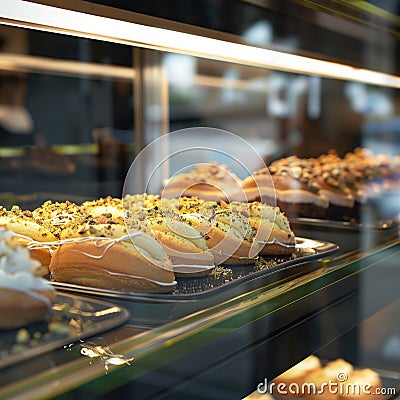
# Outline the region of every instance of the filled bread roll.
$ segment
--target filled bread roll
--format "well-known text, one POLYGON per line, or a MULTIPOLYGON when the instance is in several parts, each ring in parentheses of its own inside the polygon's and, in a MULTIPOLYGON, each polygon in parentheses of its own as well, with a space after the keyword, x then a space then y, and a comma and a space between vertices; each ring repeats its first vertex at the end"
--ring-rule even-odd
POLYGON ((160 243, 153 237, 143 232, 136 233, 125 237, 126 240, 117 240, 102 238, 89 238, 67 243, 61 244, 53 254, 50 266, 50 272, 55 281, 114 290, 122 290, 140 292, 171 292, 175 285, 174 274, 171 262, 160 243))
POLYGON ((315 393, 311 393, 303 396, 310 400, 339 400, 339 384, 343 382, 342 377, 347 377, 353 370, 353 365, 340 358, 328 363, 323 369, 311 372, 307 377, 308 383, 314 384, 316 389, 315 393), (335 385, 331 391, 329 388, 329 384, 331 382, 335 385))
POLYGON ((250 264, 254 263, 262 246, 254 241, 256 232, 242 215, 227 209, 223 209, 216 205, 208 205, 200 207, 197 211, 192 213, 182 214, 182 218, 204 236, 208 247, 214 256, 216 264, 227 264, 231 265, 240 264, 250 264))
POLYGON ((193 170, 173 176, 166 183, 161 193, 162 197, 169 198, 190 197, 194 196, 209 201, 229 201, 235 196, 237 196, 237 192, 241 190, 241 180, 233 172, 228 170, 226 166, 213 162, 213 163, 197 164, 193 170))
POLYGON ((15 233, 40 242, 44 242, 56 240, 56 236, 51 231, 51 226, 44 221, 33 217, 32 212, 27 210, 23 211, 17 206, 13 206, 11 210, 9 211, 2 207, 0 209, 0 227, 11 231, 15 233))
MULTIPOLYGON (((11 239, 18 243, 16 244, 29 248, 31 241, 43 242, 47 242, 56 240, 56 237, 53 233, 49 224, 42 220, 34 217, 30 211, 24 211, 15 205, 9 212, 4 208, 0 209, 0 227, 9 230, 15 234, 17 234, 11 239)), ((30 257, 39 262, 41 266, 48 267, 51 257, 51 251, 50 246, 39 246, 37 247, 30 248, 30 257)))
POLYGON ((163 245, 166 252, 172 261, 174 272, 176 276, 202 276, 209 273, 215 265, 213 256, 208 249, 204 237, 195 229, 181 220, 179 215, 172 211, 165 212, 161 212, 158 207, 144 209, 140 212, 130 214, 130 218, 127 218, 127 224, 129 231, 135 228, 133 224, 138 224, 140 220, 163 245))
POLYGON ((363 400, 374 399, 381 399, 382 397, 381 393, 382 383, 378 373, 372 370, 367 368, 368 369, 353 370, 349 375, 347 380, 343 383, 339 397, 339 400, 352 400, 359 399, 363 400))
POLYGON ((249 213, 249 222, 251 225, 257 232, 256 240, 263 245, 259 255, 266 255, 264 256, 275 255, 281 255, 292 254, 295 250, 295 233, 291 230, 289 221, 286 216, 282 213, 278 207, 273 207, 260 202, 242 203, 233 202, 228 206, 238 210, 239 210, 243 213, 249 213))
POLYGON ((287 393, 275 392, 280 396, 286 395, 290 397, 299 397, 300 393, 289 393, 290 385, 296 385, 292 388, 302 388, 303 384, 307 383, 309 382, 308 377, 310 373, 315 373, 321 371, 322 367, 321 362, 317 356, 311 355, 283 373, 277 377, 273 381, 275 389, 279 384, 285 390, 281 391, 287 393))

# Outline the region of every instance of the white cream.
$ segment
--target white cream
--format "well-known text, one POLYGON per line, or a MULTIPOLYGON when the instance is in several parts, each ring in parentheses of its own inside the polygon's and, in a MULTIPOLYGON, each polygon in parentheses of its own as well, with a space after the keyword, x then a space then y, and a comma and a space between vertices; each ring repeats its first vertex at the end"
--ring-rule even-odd
POLYGON ((25 248, 20 246, 10 247, 9 244, 14 238, 20 236, 6 230, 0 228, 0 288, 3 288, 23 292, 44 302, 48 307, 52 307, 49 301, 46 297, 34 292, 37 290, 54 290, 51 284, 43 278, 35 276, 33 272, 40 266, 39 262, 30 258, 29 251, 25 248))
POLYGON ((106 273, 110 275, 117 276, 128 277, 140 280, 148 281, 149 282, 154 283, 160 286, 164 286, 168 287, 170 286, 174 286, 178 283, 176 281, 168 282, 162 282, 154 280, 140 276, 132 275, 129 274, 112 272, 108 270, 103 269, 106 273))
POLYGON ((203 265, 185 264, 174 264, 173 267, 173 269, 178 271, 181 269, 187 269, 187 268, 205 271, 211 269, 215 267, 215 265, 203 265))

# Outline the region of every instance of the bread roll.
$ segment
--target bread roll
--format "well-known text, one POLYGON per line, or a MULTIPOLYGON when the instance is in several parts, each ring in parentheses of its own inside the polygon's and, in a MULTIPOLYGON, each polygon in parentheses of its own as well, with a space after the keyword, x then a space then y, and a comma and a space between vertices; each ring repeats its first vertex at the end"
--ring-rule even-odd
POLYGON ((56 297, 55 291, 51 288, 44 290, 30 290, 22 291, 17 288, 11 289, 5 288, 0 286, 0 312, 1 316, 0 321, 0 329, 8 329, 19 328, 41 320, 49 313, 51 304, 54 304, 56 297))
POLYGON ((260 202, 242 203, 234 202, 226 206, 244 213, 248 213, 249 217, 249 223, 257 231, 255 240, 263 246, 260 252, 260 255, 287 255, 292 254, 295 250, 295 233, 291 230, 289 221, 286 216, 282 213, 278 207, 273 207, 260 202))
POLYGON ((275 385, 275 391, 273 392, 280 396, 299 397, 300 393, 295 393, 291 394, 290 391, 291 385, 297 385, 291 387, 296 388, 300 388, 301 392, 302 385, 309 382, 308 377, 310 373, 316 373, 321 371, 322 365, 318 357, 311 355, 283 373, 277 377, 272 381, 275 385), (278 385, 282 385, 286 393, 277 392, 276 389, 278 385))
POLYGON ((159 239, 172 262, 175 276, 202 276, 209 273, 214 267, 214 257, 208 249, 204 237, 195 229, 180 219, 179 215, 172 211, 161 212, 157 206, 137 213, 132 213, 127 225, 129 230, 140 220, 152 234, 159 239))
POLYGON ((197 164, 193 170, 186 173, 179 174, 172 177, 167 181, 161 192, 161 196, 167 198, 191 197, 194 196, 209 201, 229 201, 241 191, 241 180, 232 172, 228 170, 226 166, 213 162, 214 163, 197 164))
POLYGON ((0 227, 11 231, 15 233, 40 242, 44 242, 56 240, 55 236, 51 231, 51 226, 45 222, 35 219, 30 211, 23 211, 17 206, 13 206, 9 212, 4 208, 0 208, 0 227))
POLYGON ((370 369, 361 369, 359 370, 355 370, 350 373, 347 380, 343 384, 341 392, 339 396, 339 400, 352 400, 359 399, 363 400, 374 399, 379 399, 383 397, 380 394, 382 386, 382 383, 378 373, 370 369))
POLYGON ((156 239, 140 231, 136 236, 131 236, 133 243, 128 238, 124 241, 91 238, 70 243, 61 244, 53 255, 50 266, 51 275, 56 281, 113 290, 122 290, 140 292, 171 292, 176 284, 171 262, 161 246, 156 239))
POLYGON ((307 382, 314 384, 316 389, 315 394, 314 392, 303 396, 310 400, 339 400, 339 384, 343 382, 342 377, 347 377, 353 370, 353 365, 340 358, 329 363, 323 368, 320 370, 314 371, 307 375, 307 382), (330 389, 329 385, 331 381, 335 385, 330 389))

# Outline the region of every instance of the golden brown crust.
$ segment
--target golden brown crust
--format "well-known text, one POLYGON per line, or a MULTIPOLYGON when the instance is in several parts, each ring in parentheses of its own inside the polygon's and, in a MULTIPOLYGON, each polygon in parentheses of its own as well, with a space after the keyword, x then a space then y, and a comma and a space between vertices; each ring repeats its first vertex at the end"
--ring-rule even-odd
POLYGON ((170 258, 172 262, 175 276, 188 277, 194 277, 203 276, 209 274, 214 266, 214 258, 211 252, 203 250, 193 245, 191 245, 170 235, 166 232, 160 231, 154 231, 155 236, 163 243, 165 251, 170 258))
POLYGON ((268 238, 265 238, 265 244, 259 254, 263 256, 282 255, 289 255, 294 253, 295 249, 296 241, 295 236, 293 233, 274 228, 266 228, 265 230, 270 232, 268 238))
POLYGON ((324 386, 332 382, 336 383, 340 382, 340 376, 347 376, 353 371, 353 367, 350 363, 340 358, 328 363, 323 369, 311 372, 307 376, 307 382, 315 384, 316 389, 316 393, 312 393, 307 395, 307 399, 314 400, 321 400, 319 399, 328 400, 338 400, 339 396, 338 392, 329 391, 329 386, 324 386))
POLYGON ((283 373, 274 379, 273 381, 276 385, 280 384, 284 384, 287 388, 291 383, 296 384, 300 387, 307 382, 307 378, 310 373, 315 373, 322 370, 322 366, 321 362, 317 356, 311 355, 283 373))
POLYGON ((363 400, 374 399, 382 399, 381 390, 382 386, 382 382, 379 376, 374 370, 368 369, 355 370, 349 374, 348 378, 344 384, 345 388, 344 393, 340 393, 339 400, 352 400, 359 399, 363 400), (360 389, 360 392, 357 390, 360 389))
MULTIPOLYGON (((29 253, 31 258, 39 262, 40 262, 41 266, 48 270, 48 268, 46 268, 50 265, 51 257, 51 252, 49 247, 39 247, 37 248, 29 249, 29 253)), ((31 240, 20 237, 15 237, 17 244, 26 247, 29 245, 30 241, 31 240)), ((38 275, 44 275, 46 274, 42 273, 38 275)))
POLYGON ((251 253, 251 243, 243 239, 228 235, 228 234, 221 229, 214 226, 211 226, 199 224, 196 228, 199 232, 203 233, 208 247, 213 254, 216 264, 227 264, 231 265, 248 264, 254 263, 255 258, 249 256, 251 253))
MULTIPOLYGON (((28 291, 25 292, 6 288, 0 288, 0 329, 9 329, 18 328, 42 320, 50 311, 47 302, 34 296, 30 295, 28 291)), ((36 290, 31 292, 39 296, 43 296, 49 304, 54 304, 56 297, 55 291, 51 289, 45 290, 36 290)))
POLYGON ((213 162, 214 163, 199 164, 190 172, 180 174, 170 178, 161 193, 162 197, 179 197, 188 196, 186 197, 196 196, 202 199, 212 201, 230 201, 230 199, 236 192, 241 190, 241 180, 233 172, 228 170, 226 166, 213 162))
POLYGON ((174 289, 174 275, 171 263, 168 258, 162 261, 158 261, 144 256, 135 249, 132 244, 125 242, 115 243, 105 251, 105 247, 98 247, 94 241, 87 241, 68 244, 63 244, 54 252, 50 266, 50 272, 56 281, 100 288, 118 290, 126 290, 142 292, 168 292, 174 289))

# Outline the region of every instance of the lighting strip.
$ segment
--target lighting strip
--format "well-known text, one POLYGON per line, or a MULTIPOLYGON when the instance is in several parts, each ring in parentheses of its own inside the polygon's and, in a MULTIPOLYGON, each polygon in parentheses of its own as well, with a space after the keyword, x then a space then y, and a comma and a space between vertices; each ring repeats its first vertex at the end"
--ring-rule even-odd
POLYGON ((400 88, 400 77, 384 73, 353 67, 347 65, 266 49, 196 35, 99 16, 18 0, 0 0, 0 23, 95 39, 169 52, 179 53, 204 58, 264 68, 359 82, 387 87, 400 88))
POLYGON ((44 57, 33 56, 5 53, 0 53, 0 70, 41 73, 45 72, 55 74, 53 75, 74 76, 82 77, 84 75, 99 77, 106 77, 132 81, 135 75, 135 71, 131 68, 127 67, 99 64, 75 61, 58 60, 44 57))

